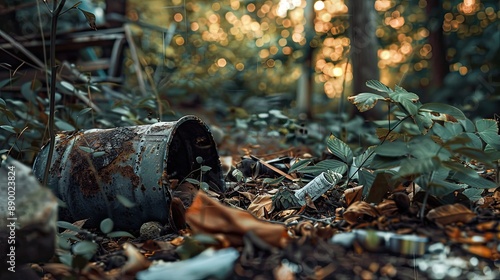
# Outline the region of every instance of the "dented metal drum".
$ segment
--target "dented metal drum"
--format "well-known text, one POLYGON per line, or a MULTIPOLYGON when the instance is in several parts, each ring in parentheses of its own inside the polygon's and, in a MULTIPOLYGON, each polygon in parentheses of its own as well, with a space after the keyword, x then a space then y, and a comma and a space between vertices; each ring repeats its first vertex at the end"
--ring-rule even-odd
MULTIPOLYGON (((54 154, 49 172, 48 184, 58 198, 65 202, 66 208, 61 207, 59 213, 61 219, 69 221, 88 219, 86 226, 97 226, 101 220, 108 217, 112 218, 117 229, 138 229, 142 223, 149 221, 168 222, 170 218, 170 205, 171 201, 170 182, 183 179, 198 172, 192 172, 201 166, 196 160, 197 156, 203 158, 203 165, 210 166, 211 170, 203 175, 203 179, 211 188, 220 190, 224 188, 220 163, 214 140, 208 128, 198 117, 186 116, 175 122, 159 122, 154 124, 108 129, 94 129, 57 135, 54 154), (134 203, 133 207, 127 207, 117 198, 121 196, 134 203)), ((50 145, 45 145, 35 160, 33 170, 36 177, 41 181, 45 169, 50 145)))

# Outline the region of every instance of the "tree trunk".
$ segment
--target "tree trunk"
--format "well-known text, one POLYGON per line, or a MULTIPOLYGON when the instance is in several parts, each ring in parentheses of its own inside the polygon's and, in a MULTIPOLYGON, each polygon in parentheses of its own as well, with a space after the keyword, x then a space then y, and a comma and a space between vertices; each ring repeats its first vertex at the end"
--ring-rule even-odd
MULTIPOLYGON (((106 12, 105 10, 106 15, 108 15, 113 14, 111 13, 122 15, 120 16, 125 16, 126 14, 126 0, 106 0, 106 12)), ((110 28, 115 27, 120 27, 123 25, 123 21, 109 20, 108 19, 107 24, 110 28)))
MULTIPOLYGON (((449 70, 448 62, 446 60, 446 48, 442 29, 443 19, 443 10, 441 6, 441 1, 437 0, 429 0, 427 3, 426 11, 428 15, 429 43, 432 48, 432 58, 430 59, 429 76, 430 81, 429 86, 430 91, 425 91, 430 93, 433 89, 437 89, 441 87, 444 79, 449 70)), ((426 96, 423 97, 427 101, 432 97, 426 96)))
POLYGON ((380 79, 378 64, 378 58, 377 51, 379 47, 375 33, 376 29, 376 10, 375 12, 373 1, 357 1, 351 0, 347 2, 349 4, 351 47, 351 59, 353 75, 352 86, 353 94, 369 91, 365 84, 369 80, 376 79, 376 80, 380 79))
POLYGON ((305 59, 302 66, 302 73, 297 83, 297 108, 300 114, 300 119, 305 119, 312 118, 313 110, 312 111, 313 106, 312 102, 313 98, 314 81, 313 70, 313 64, 312 59, 313 55, 313 51, 310 45, 311 40, 313 39, 315 34, 314 23, 314 19, 315 15, 313 5, 314 7, 314 0, 308 0, 305 9, 305 21, 306 19, 305 30, 306 41, 305 48, 305 59))

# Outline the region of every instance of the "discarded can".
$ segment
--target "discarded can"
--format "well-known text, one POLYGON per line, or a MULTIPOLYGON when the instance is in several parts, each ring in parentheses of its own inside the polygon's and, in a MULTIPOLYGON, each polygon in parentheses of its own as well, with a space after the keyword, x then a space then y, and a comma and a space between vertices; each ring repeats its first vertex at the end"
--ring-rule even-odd
POLYGON ((352 231, 355 235, 356 239, 364 249, 373 252, 388 252, 405 256, 420 256, 425 253, 428 241, 428 238, 412 234, 397 234, 390 232, 371 230, 363 230, 357 229, 352 231))
POLYGON ((314 201, 322 195, 328 190, 339 182, 342 178, 342 174, 328 170, 325 172, 323 172, 317 176, 311 181, 303 187, 295 192, 295 196, 299 201, 303 205, 305 205, 305 199, 307 193, 310 196, 312 201, 314 201))
MULTIPOLYGON (((108 129, 95 129, 66 133, 61 133, 56 136, 55 150, 50 167, 48 185, 59 199, 67 205, 59 209, 59 218, 69 221, 88 219, 86 226, 93 227, 98 225, 100 221, 108 217, 112 219, 116 228, 123 229, 138 229, 144 222, 155 221, 165 224, 170 221, 170 205, 172 200, 170 186, 172 180, 181 181, 188 177, 199 180, 201 166, 209 166, 210 170, 204 173, 201 180, 217 191, 223 191, 224 187, 220 163, 215 143, 207 126, 196 116, 185 116, 175 122, 160 122, 152 124, 108 129)), ((36 177, 41 180, 45 171, 49 148, 46 144, 35 159, 33 170, 36 177)))

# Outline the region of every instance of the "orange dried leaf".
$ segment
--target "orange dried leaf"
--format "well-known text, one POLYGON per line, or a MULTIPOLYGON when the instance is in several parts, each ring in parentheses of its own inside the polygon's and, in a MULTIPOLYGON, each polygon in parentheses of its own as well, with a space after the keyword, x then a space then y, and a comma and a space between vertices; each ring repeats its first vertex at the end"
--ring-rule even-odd
POLYGON ((265 211, 267 210, 268 214, 272 209, 272 196, 270 195, 260 195, 256 196, 248 207, 247 211, 254 215, 256 217, 261 219, 265 217, 265 211))
POLYGON ((493 255, 492 248, 482 245, 474 245, 470 246, 465 246, 465 249, 469 252, 478 256, 489 259, 492 259, 493 255))
POLYGON ((362 193, 363 187, 362 185, 360 186, 358 186, 351 188, 345 190, 344 193, 345 200, 347 205, 351 205, 352 203, 356 201, 360 201, 362 197, 362 193))
POLYGON ((251 231, 264 241, 271 245, 279 247, 284 247, 288 238, 286 227, 279 224, 273 224, 256 218, 248 212, 232 208, 225 206, 207 196, 203 191, 199 191, 192 204, 186 213, 186 219, 194 233, 216 234, 225 236, 232 246, 243 245, 243 236, 249 231, 251 231))
POLYGON ((367 215, 368 216, 374 218, 375 218, 381 215, 380 214, 376 208, 370 204, 363 201, 357 201, 347 208, 343 215, 344 219, 349 223, 351 224, 355 224, 366 221, 365 219, 367 215))
POLYGON ((179 236, 179 237, 176 238, 170 241, 170 245, 171 244, 175 246, 179 246, 183 244, 184 242, 184 237, 179 236))
POLYGON ((398 214, 399 212, 398 208, 395 201, 393 200, 387 199, 378 204, 376 208, 378 209, 382 216, 392 216, 398 214))
POLYGON ((430 220, 442 226, 460 222, 462 223, 466 223, 470 221, 477 215, 468 208, 461 204, 456 203, 456 204, 440 206, 429 211, 426 217, 430 220))
POLYGON ((130 275, 134 275, 138 272, 142 270, 147 269, 150 265, 150 261, 149 261, 140 253, 136 247, 129 243, 125 243, 123 247, 124 248, 124 252, 127 257, 127 262, 123 265, 122 270, 123 273, 130 275))

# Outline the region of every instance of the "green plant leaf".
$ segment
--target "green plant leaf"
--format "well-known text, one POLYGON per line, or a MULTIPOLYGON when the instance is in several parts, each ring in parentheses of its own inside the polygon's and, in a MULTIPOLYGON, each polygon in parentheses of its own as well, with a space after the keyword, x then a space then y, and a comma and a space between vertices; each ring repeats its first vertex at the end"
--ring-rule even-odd
POLYGON ((495 120, 491 119, 482 119, 476 121, 476 127, 479 135, 482 140, 496 149, 496 150, 500 150, 500 135, 498 135, 498 124, 495 120))
POLYGON ((22 75, 16 75, 16 76, 0 81, 0 89, 7 85, 12 83, 19 79, 22 75))
POLYGON ((69 236, 66 232, 63 236, 63 234, 59 235, 57 239, 57 243, 58 249, 69 250, 71 249, 71 239, 70 241, 69 236))
POLYGON ((276 185, 282 182, 285 178, 285 176, 281 176, 277 178, 264 178, 262 182, 265 184, 274 185, 276 185))
POLYGON ((294 162, 291 166, 288 172, 290 174, 294 172, 295 171, 300 171, 300 169, 309 165, 312 161, 312 159, 301 159, 301 160, 294 162))
POLYGON ((96 158, 100 157, 106 154, 106 152, 104 151, 96 151, 92 153, 92 155, 95 159, 96 158))
POLYGON ((400 87, 396 85, 396 90, 393 92, 389 92, 389 97, 395 101, 401 104, 401 105, 409 114, 413 116, 417 114, 420 104, 418 103, 419 97, 414 93, 409 92, 400 87))
POLYGON ((327 141, 327 148, 329 152, 336 156, 349 165, 352 163, 353 157, 353 153, 350 147, 345 143, 331 134, 327 141))
POLYGON ((24 83, 21 87, 21 94, 30 102, 34 104, 38 104, 35 91, 39 90, 42 86, 41 82, 37 80, 32 80, 34 81, 24 83))
POLYGON ((453 138, 453 136, 451 132, 442 125, 440 124, 435 124, 432 128, 432 130, 434 133, 436 135, 442 139, 442 140, 446 141, 452 138, 453 138))
POLYGON ((466 134, 465 132, 465 136, 469 138, 470 140, 469 142, 465 144, 466 146, 477 149, 482 149, 483 144, 479 136, 478 136, 474 133, 467 132, 466 134))
POLYGON ((372 169, 381 169, 392 168, 400 166, 401 160, 407 157, 389 157, 377 155, 376 154, 368 167, 372 169))
POLYGON ((190 178, 185 178, 185 182, 186 181, 194 185, 199 185, 200 183, 200 181, 196 179, 190 178))
POLYGON ((114 222, 109 218, 105 218, 107 219, 102 220, 100 224, 100 229, 102 233, 106 234, 111 232, 114 226, 114 222))
POLYGON ((472 187, 482 189, 487 189, 496 188, 497 186, 495 182, 486 179, 480 176, 475 172, 471 174, 470 172, 465 173, 461 172, 455 172, 452 176, 451 178, 458 181, 466 184, 472 187))
POLYGON ((445 121, 444 126, 451 134, 453 138, 454 137, 461 135, 464 131, 464 130, 463 126, 459 123, 453 122, 446 122, 445 121))
POLYGON ((414 116, 414 119, 415 123, 418 127, 420 132, 424 133, 426 130, 433 126, 434 123, 432 119, 431 120, 431 115, 427 113, 422 113, 420 110, 417 115, 414 116))
POLYGON ((78 117, 83 115, 91 111, 93 109, 89 107, 90 108, 85 108, 80 111, 77 115, 78 117))
POLYGON ((415 137, 410 141, 409 145, 410 154, 414 157, 418 159, 429 158, 436 156, 438 156, 440 160, 446 160, 450 158, 452 154, 448 150, 444 149, 438 144, 433 141, 430 137, 426 136, 418 136, 420 137, 415 137))
POLYGON ((377 94, 369 93, 361 93, 354 96, 352 96, 348 97, 348 101, 349 101, 354 105, 357 107, 360 112, 364 112, 369 110, 373 108, 377 103, 378 100, 384 100, 386 99, 382 96, 377 94))
POLYGON ((471 133, 475 132, 476 127, 475 126, 473 122, 469 119, 465 119, 463 120, 459 120, 459 121, 462 125, 464 128, 465 132, 471 133))
POLYGON ((357 156, 354 160, 355 165, 359 168, 361 167, 368 166, 371 162, 373 159, 375 155, 375 153, 374 151, 376 147, 375 146, 371 146, 362 153, 361 155, 357 156))
POLYGON ((372 186, 375 179, 375 173, 362 168, 358 172, 358 178, 359 184, 364 186, 368 191, 371 186, 372 186))
POLYGON ((336 160, 331 159, 327 159, 317 163, 316 165, 311 166, 307 166, 301 169, 301 173, 309 173, 313 175, 318 175, 322 172, 324 172, 328 170, 342 174, 344 174, 347 170, 347 165, 343 162, 336 160))
POLYGON ((15 127, 13 127, 9 125, 1 125, 0 128, 4 129, 5 130, 14 134, 16 134, 17 133, 14 128, 15 127))
POLYGON ((462 189, 462 186, 461 186, 457 184, 440 179, 434 179, 428 184, 426 189, 431 195, 438 196, 444 196, 449 194, 456 190, 462 189))
POLYGON ((204 165, 200 167, 200 170, 203 172, 207 172, 211 170, 212 168, 210 166, 206 166, 204 165))
POLYGON ((387 142, 375 148, 375 153, 378 155, 386 157, 398 157, 408 155, 410 151, 407 143, 400 141, 395 141, 393 142, 387 142))
POLYGON ((64 221, 57 221, 57 223, 56 223, 59 228, 66 229, 76 232, 79 232, 81 230, 80 228, 76 226, 71 223, 64 221))
POLYGON ((128 199, 128 198, 122 195, 118 194, 116 195, 117 199, 121 204, 127 208, 131 208, 135 206, 136 204, 128 199))
POLYGON ((202 162, 204 161, 203 157, 199 156, 197 156, 196 159, 195 159, 198 164, 204 163, 202 162))
POLYGON ((56 126, 59 130, 64 131, 74 131, 75 129, 75 127, 68 123, 62 120, 56 120, 55 123, 56 126))
POLYGON ((462 193, 473 202, 475 202, 482 198, 483 189, 475 188, 467 188, 469 189, 465 189, 462 193))
POLYGON ((452 151, 468 158, 473 159, 486 164, 490 164, 496 159, 494 158, 493 158, 487 153, 479 149, 472 148, 468 147, 462 147, 455 149, 452 151))
POLYGON ((210 187, 208 184, 209 183, 203 182, 201 182, 200 189, 205 190, 203 191, 208 191, 210 187))
POLYGON ((114 238, 125 237, 136 238, 133 235, 128 232, 122 231, 115 231, 108 233, 106 236, 110 238, 114 238))
POLYGON ((9 120, 14 121, 18 119, 12 112, 7 109, 1 108, 0 107, 0 112, 2 112, 9 120))
POLYGON ((69 252, 63 252, 65 253, 58 254, 59 261, 63 264, 64 264, 69 267, 72 267, 73 255, 69 252))
POLYGON ((75 255, 94 255, 97 250, 98 246, 96 243, 89 241, 80 241, 73 246, 72 250, 75 255))
POLYGON ((366 82, 366 86, 370 88, 374 89, 381 92, 387 93, 392 92, 392 89, 391 89, 381 82, 377 80, 369 80, 366 82))
POLYGON ((407 176, 414 175, 428 174, 439 168, 440 164, 439 158, 435 157, 427 157, 425 158, 419 158, 403 159, 401 162, 401 167, 398 173, 398 177, 403 177, 407 176))
MULTIPOLYGON (((469 144, 472 140, 467 135, 463 134, 459 136, 457 136, 445 142, 445 146, 449 146, 452 149, 459 148, 457 147, 462 147, 465 145, 469 144)), ((481 142, 480 142, 481 144, 483 143, 481 142)))
POLYGON ((129 108, 123 107, 116 107, 111 110, 111 112, 117 113, 117 114, 129 117, 133 114, 132 113, 129 108))
POLYGON ((459 120, 463 120, 467 119, 463 112, 459 109, 453 106, 441 103, 427 103, 422 105, 419 109, 419 111, 428 112, 434 112, 451 115, 452 116, 456 119, 459 120))
POLYGON ((84 146, 79 146, 78 148, 83 151, 87 153, 93 153, 94 151, 92 148, 84 146))

